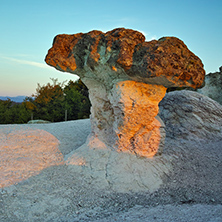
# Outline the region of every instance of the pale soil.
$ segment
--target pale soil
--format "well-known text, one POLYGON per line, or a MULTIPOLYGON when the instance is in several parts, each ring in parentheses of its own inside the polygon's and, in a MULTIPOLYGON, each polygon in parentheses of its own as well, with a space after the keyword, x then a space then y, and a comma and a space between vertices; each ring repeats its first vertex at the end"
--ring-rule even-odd
POLYGON ((0 189, 0 222, 22 221, 127 221, 222 221, 222 179, 221 175, 222 167, 222 137, 204 144, 185 140, 179 140, 167 138, 164 153, 174 157, 171 163, 173 167, 170 173, 162 177, 163 183, 158 190, 152 193, 148 191, 134 192, 116 192, 101 186, 93 181, 93 177, 81 173, 76 170, 76 166, 65 165, 64 161, 69 154, 84 143, 90 131, 90 120, 80 120, 60 123, 27 125, 0 125, 0 185, 4 188, 0 189))

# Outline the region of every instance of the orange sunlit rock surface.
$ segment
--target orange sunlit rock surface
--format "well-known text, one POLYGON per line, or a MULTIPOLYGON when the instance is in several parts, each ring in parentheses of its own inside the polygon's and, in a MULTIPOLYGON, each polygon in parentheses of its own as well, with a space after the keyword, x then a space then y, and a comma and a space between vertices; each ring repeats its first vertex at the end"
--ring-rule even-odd
POLYGON ((187 87, 198 88, 202 86, 205 74, 201 60, 193 53, 188 48, 181 40, 175 37, 165 37, 147 42, 145 42, 145 38, 143 34, 139 32, 129 29, 119 28, 105 33, 95 30, 85 34, 81 33, 70 35, 63 34, 55 37, 52 48, 48 52, 46 59, 47 64, 51 65, 61 71, 65 71, 73 73, 83 77, 88 72, 92 71, 96 73, 96 66, 102 66, 107 65, 111 70, 113 66, 117 68, 122 67, 121 72, 124 72, 128 79, 141 80, 139 81, 155 84, 163 85, 166 87, 187 87))
POLYGON ((111 101, 113 107, 118 107, 118 109, 114 110, 114 115, 116 117, 113 123, 113 130, 117 136, 116 143, 116 148, 118 151, 131 152, 136 154, 140 156, 152 157, 157 153, 161 138, 160 129, 161 125, 155 118, 157 115, 159 110, 158 105, 159 103, 165 95, 166 91, 165 87, 156 85, 152 85, 144 83, 132 81, 123 81, 118 83, 112 93, 113 97, 111 101))

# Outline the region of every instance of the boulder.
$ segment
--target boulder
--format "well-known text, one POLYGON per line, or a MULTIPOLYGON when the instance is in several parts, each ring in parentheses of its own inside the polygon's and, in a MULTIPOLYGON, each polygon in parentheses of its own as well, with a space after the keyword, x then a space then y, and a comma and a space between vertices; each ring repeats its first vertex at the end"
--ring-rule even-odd
POLYGON ((220 104, 206 96, 199 94, 199 93, 187 90, 183 90, 181 91, 174 91, 166 94, 164 98, 159 104, 159 114, 166 126, 166 134, 168 138, 175 139, 182 139, 199 142, 200 141, 209 141, 213 140, 216 141, 222 139, 222 107, 220 104))
POLYGON ((85 34, 81 33, 70 35, 63 34, 55 37, 52 48, 49 50, 45 60, 47 64, 61 71, 77 74, 87 86, 89 90, 89 95, 92 106, 91 111, 92 139, 97 138, 101 142, 109 149, 119 152, 126 152, 138 156, 151 157, 159 153, 164 142, 164 133, 162 121, 156 117, 158 113, 158 104, 165 95, 167 87, 188 87, 197 88, 203 85, 205 74, 201 60, 191 52, 183 42, 177 38, 173 37, 164 37, 158 40, 154 40, 149 42, 145 42, 145 38, 142 33, 129 29, 119 28, 108 32, 94 31, 85 34))
POLYGON ((211 98, 212 99, 216 101, 222 105, 222 92, 222 65, 219 69, 219 72, 211 73, 207 74, 205 78, 205 85, 203 88, 196 90, 200 93, 211 98))

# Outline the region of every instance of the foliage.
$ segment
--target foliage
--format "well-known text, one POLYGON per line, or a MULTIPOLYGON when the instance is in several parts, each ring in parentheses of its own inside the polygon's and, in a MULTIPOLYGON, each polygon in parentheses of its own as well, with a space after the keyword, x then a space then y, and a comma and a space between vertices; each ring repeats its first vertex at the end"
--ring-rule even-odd
POLYGON ((9 99, 5 101, 0 100, 0 123, 3 124, 23 123, 25 123, 29 120, 30 114, 30 110, 27 109, 24 105, 25 104, 18 104, 13 102, 9 99))
POLYGON ((88 118, 90 113, 90 107, 91 105, 88 96, 88 88, 84 85, 80 79, 75 82, 69 81, 67 85, 65 85, 65 82, 59 83, 57 79, 52 79, 52 84, 48 83, 42 86, 38 83, 35 94, 31 97, 27 97, 21 104, 14 103, 9 99, 6 101, 0 101, 0 124, 23 123, 27 123, 31 118, 36 119, 40 119, 47 120, 52 122, 65 121, 65 110, 67 113, 67 120, 73 120, 83 118, 88 118))
POLYGON ((64 88, 65 98, 65 109, 67 110, 68 116, 68 120, 75 119, 77 119, 88 118, 90 113, 90 107, 91 105, 88 96, 88 90, 87 88, 80 79, 79 80, 75 82, 71 81, 69 81, 68 85, 64 88))
POLYGON ((31 106, 33 107, 33 113, 36 118, 51 121, 51 122, 64 120, 64 101, 63 84, 65 83, 59 83, 58 84, 57 79, 52 79, 53 83, 52 84, 48 83, 47 85, 40 86, 40 84, 38 84, 35 95, 31 95, 36 99, 32 100, 28 101, 31 102, 31 106))

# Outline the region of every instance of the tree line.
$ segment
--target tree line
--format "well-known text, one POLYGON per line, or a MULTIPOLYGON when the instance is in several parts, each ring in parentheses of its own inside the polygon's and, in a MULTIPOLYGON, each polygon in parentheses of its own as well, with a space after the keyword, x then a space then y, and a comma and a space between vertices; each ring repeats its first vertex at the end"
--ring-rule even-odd
POLYGON ((35 94, 32 95, 32 97, 26 97, 22 103, 15 103, 9 99, 5 101, 0 100, 0 124, 17 124, 26 123, 32 119, 36 120, 37 119, 46 120, 52 122, 58 122, 66 120, 74 120, 78 119, 89 118, 90 112, 90 106, 91 106, 88 95, 88 89, 80 79, 74 82, 75 81, 70 80, 67 85, 65 81, 61 83, 56 79, 51 78, 52 82, 42 86, 38 83, 35 94), (65 117, 65 111, 68 114, 65 117))

